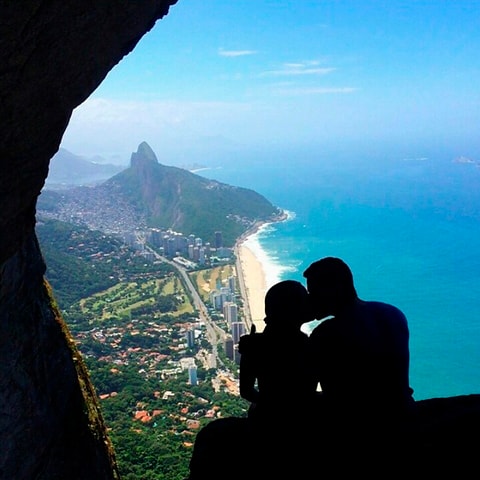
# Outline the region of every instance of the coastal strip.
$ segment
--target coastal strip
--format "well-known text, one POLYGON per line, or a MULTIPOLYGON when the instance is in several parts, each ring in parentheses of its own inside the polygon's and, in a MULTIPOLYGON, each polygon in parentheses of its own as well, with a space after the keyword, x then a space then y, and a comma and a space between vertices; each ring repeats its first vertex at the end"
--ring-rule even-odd
MULTIPOLYGON (((273 222, 257 222, 251 229, 238 239, 235 245, 236 265, 237 277, 239 284, 239 288, 243 299, 244 307, 245 320, 247 331, 251 330, 252 325, 255 325, 257 332, 261 332, 264 327, 264 319, 265 315, 264 306, 264 300, 267 289, 270 287, 267 283, 267 278, 264 266, 255 253, 249 246, 249 239, 258 234, 259 230, 263 227, 273 222)), ((284 221, 288 218, 285 211, 275 221, 284 221)))
POLYGON ((242 243, 237 247, 237 273, 241 287, 242 294, 245 307, 246 324, 249 332, 251 328, 254 324, 258 333, 264 329, 264 299, 267 288, 265 273, 262 265, 249 247, 242 243))

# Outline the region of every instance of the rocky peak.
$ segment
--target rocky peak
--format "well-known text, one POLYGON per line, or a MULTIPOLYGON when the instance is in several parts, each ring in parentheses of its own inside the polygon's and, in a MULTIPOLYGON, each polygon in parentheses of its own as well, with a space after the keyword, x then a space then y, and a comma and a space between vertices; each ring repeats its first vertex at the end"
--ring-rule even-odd
POLYGON ((132 153, 130 162, 130 166, 135 169, 140 169, 145 166, 158 165, 159 163, 157 158, 154 152, 147 142, 143 141, 138 147, 137 152, 132 153))

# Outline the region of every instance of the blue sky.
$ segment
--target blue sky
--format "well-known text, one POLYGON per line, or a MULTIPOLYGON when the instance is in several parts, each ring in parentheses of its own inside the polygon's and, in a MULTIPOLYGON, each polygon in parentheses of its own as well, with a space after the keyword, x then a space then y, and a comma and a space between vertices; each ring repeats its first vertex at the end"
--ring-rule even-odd
POLYGON ((341 152, 398 150, 399 155, 422 156, 433 150, 443 150, 480 161, 480 0, 383 0, 328 0, 308 1, 266 0, 179 0, 170 11, 111 72, 90 98, 75 110, 61 146, 78 155, 90 156, 99 155, 111 162, 126 164, 141 142, 147 140, 161 162, 168 165, 183 165, 197 162, 208 165, 237 161, 244 154, 306 151, 341 152))

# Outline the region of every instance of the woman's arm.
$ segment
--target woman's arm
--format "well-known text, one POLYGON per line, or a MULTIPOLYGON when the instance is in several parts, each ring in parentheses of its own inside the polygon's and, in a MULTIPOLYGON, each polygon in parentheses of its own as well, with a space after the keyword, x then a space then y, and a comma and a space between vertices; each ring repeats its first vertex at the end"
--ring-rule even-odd
POLYGON ((251 334, 242 336, 239 343, 240 361, 240 365, 239 384, 241 397, 252 403, 257 403, 259 398, 259 392, 255 385, 257 380, 256 367, 254 357, 256 335, 254 329, 251 334))

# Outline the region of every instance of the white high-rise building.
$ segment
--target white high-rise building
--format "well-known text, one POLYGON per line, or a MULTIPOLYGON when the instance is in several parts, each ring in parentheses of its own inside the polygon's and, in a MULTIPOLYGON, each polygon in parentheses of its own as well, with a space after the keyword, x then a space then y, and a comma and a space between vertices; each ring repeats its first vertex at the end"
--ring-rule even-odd
POLYGON ((223 296, 224 294, 225 301, 227 301, 231 302, 233 297, 232 292, 232 290, 227 286, 223 286, 220 288, 220 292, 223 296))
POLYGON ((227 324, 231 326, 233 322, 237 322, 238 314, 238 308, 236 304, 232 302, 225 302, 223 306, 223 311, 224 317, 227 323, 227 324))

